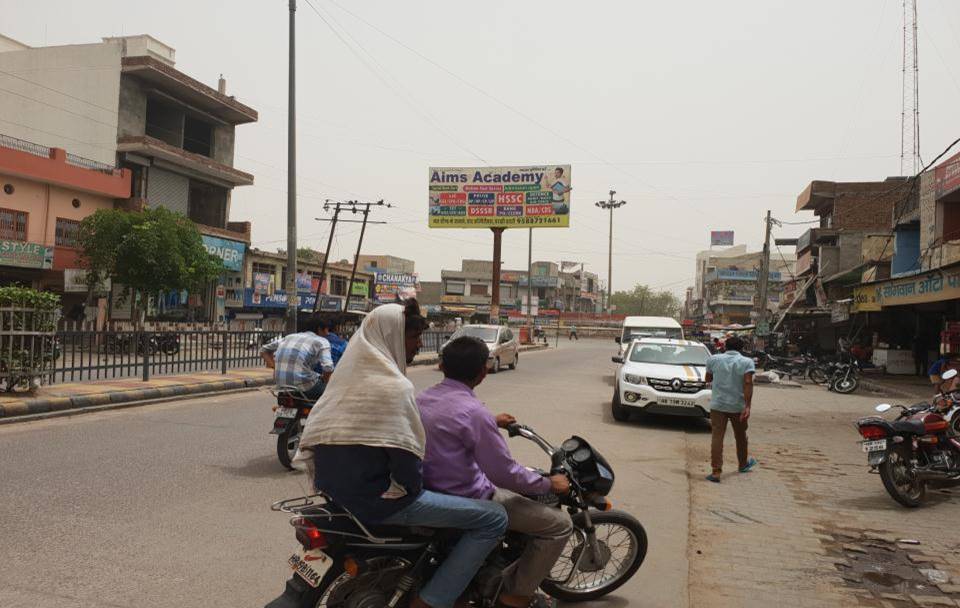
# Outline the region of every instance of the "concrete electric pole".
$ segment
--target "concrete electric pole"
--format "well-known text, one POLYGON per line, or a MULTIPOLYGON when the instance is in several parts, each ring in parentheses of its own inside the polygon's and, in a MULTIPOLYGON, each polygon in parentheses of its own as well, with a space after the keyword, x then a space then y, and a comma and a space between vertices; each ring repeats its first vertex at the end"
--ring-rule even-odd
POLYGON ((609 211, 608 257, 607 306, 607 312, 610 313, 612 294, 612 246, 613 224, 613 210, 627 204, 627 201, 615 201, 614 198, 616 191, 610 189, 609 193, 610 197, 609 201, 597 201, 594 205, 600 208, 609 211))
POLYGON ((295 24, 296 0, 289 0, 288 99, 288 144, 287 227, 287 279, 285 287, 287 298, 286 325, 287 333, 295 333, 297 329, 298 293, 297 286, 297 216, 296 187, 296 133, 295 110, 295 24))
POLYGON ((758 280, 758 301, 756 305, 757 317, 756 322, 758 330, 765 333, 767 327, 768 305, 769 278, 770 270, 770 244, 772 225, 778 221, 772 218, 770 210, 768 209, 765 220, 765 238, 758 280))

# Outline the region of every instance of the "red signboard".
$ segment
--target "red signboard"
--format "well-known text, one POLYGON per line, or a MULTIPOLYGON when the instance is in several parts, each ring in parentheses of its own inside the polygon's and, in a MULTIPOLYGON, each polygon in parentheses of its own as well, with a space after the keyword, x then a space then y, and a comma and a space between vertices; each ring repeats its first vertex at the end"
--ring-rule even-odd
POLYGON ((936 196, 938 199, 960 189, 960 154, 957 154, 935 168, 935 182, 936 196))
POLYGON ((495 207, 491 206, 468 206, 468 216, 494 216, 496 211, 495 207))
POLYGON ((439 194, 441 205, 465 205, 467 200, 467 193, 463 192, 443 192, 439 194))

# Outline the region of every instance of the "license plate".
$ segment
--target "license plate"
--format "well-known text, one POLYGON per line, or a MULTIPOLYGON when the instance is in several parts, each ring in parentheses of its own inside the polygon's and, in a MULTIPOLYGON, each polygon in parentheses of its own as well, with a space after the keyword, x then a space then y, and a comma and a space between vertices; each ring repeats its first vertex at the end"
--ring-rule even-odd
POLYGON ((306 582, 311 586, 315 588, 319 586, 322 581, 325 574, 333 566, 333 560, 320 550, 313 550, 307 551, 301 548, 288 559, 288 563, 295 572, 306 582))
POLYGON ((673 398, 658 398, 656 402, 662 405, 685 406, 694 406, 695 404, 693 401, 681 399, 673 398))
POLYGON ((882 451, 886 450, 887 444, 887 439, 880 439, 882 440, 866 441, 862 442, 862 447, 864 452, 871 452, 882 451))
POLYGON ((278 407, 276 411, 276 418, 296 418, 297 413, 297 409, 295 408, 278 407))

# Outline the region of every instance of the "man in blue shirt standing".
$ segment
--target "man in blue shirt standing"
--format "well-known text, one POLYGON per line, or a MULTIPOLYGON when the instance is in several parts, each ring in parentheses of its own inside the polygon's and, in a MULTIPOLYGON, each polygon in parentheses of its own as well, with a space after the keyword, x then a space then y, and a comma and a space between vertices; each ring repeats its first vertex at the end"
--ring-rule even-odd
POLYGON ((727 423, 732 425, 734 431, 740 473, 745 473, 754 468, 758 461, 748 455, 747 429, 753 393, 753 378, 755 367, 753 360, 742 355, 743 340, 736 335, 726 339, 724 352, 708 358, 706 366, 706 382, 712 385, 711 414, 712 435, 711 458, 712 472, 705 479, 719 484, 723 461, 723 444, 727 423))

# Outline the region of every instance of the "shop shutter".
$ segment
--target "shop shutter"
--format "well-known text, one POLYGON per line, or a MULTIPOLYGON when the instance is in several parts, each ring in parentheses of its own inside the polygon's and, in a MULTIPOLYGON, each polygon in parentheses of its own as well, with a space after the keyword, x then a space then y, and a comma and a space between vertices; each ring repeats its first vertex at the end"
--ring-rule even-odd
POLYGON ((188 212, 189 178, 169 171, 150 167, 147 177, 147 200, 150 207, 163 207, 187 216, 188 212))

